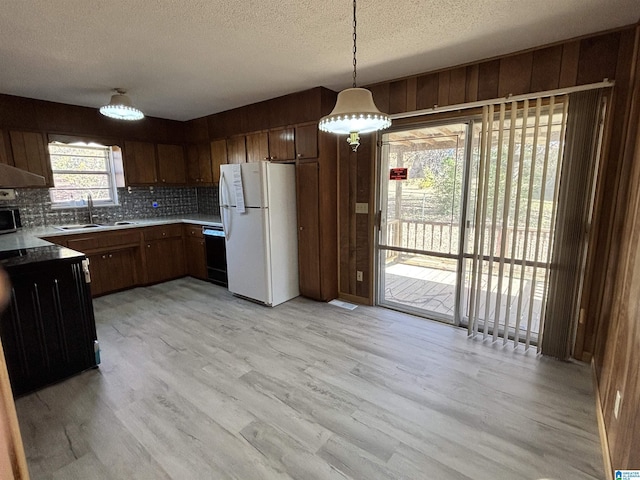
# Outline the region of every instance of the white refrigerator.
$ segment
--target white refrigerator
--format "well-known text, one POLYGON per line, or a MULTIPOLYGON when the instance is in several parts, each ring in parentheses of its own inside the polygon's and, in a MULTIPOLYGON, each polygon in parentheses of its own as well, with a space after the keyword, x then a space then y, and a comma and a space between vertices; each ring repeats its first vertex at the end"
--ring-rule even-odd
POLYGON ((271 306, 275 306, 299 295, 295 168, 293 164, 278 164, 263 161, 254 163, 222 165, 219 186, 220 212, 225 235, 228 283, 228 289, 234 294, 271 306))

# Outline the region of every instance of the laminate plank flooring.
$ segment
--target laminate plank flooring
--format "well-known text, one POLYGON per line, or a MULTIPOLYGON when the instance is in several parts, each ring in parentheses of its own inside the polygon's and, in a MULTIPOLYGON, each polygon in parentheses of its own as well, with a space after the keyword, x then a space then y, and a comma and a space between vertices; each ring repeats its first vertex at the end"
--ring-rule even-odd
POLYGON ((300 297, 272 309, 231 296, 226 289, 187 278, 101 297, 94 304, 103 360, 99 367, 16 401, 30 473, 34 480, 75 479, 240 479, 244 480, 377 479, 543 479, 584 480, 602 478, 603 472, 590 370, 586 364, 560 362, 467 337, 464 330, 385 309, 361 306, 351 311, 300 297))

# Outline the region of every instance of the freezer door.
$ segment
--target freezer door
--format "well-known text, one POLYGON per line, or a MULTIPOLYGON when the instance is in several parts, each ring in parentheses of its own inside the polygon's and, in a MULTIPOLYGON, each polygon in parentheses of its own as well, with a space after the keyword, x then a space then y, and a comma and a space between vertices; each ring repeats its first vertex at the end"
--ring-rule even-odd
POLYGON ((241 192, 236 188, 234 170, 236 166, 231 164, 221 165, 221 174, 219 186, 220 205, 236 206, 236 196, 242 194, 246 208, 262 208, 268 206, 267 197, 266 174, 266 168, 267 162, 256 162, 252 163, 239 164, 241 172, 242 186, 241 192))
POLYGON ((228 288, 232 293, 262 302, 268 305, 272 305, 272 296, 269 267, 270 263, 269 240, 266 230, 266 217, 267 213, 265 209, 247 208, 245 213, 239 214, 234 207, 221 207, 221 213, 225 219, 228 288))

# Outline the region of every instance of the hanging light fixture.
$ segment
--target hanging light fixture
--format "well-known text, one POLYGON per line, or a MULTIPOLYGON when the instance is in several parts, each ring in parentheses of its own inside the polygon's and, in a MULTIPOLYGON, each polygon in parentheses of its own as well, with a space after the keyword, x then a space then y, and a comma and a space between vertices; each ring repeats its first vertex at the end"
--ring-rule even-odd
POLYGON ((369 133, 387 128, 392 124, 388 115, 379 111, 374 102, 372 94, 368 89, 356 88, 356 0, 353 0, 353 87, 341 91, 338 95, 335 107, 329 115, 323 117, 318 124, 321 131, 339 134, 349 134, 347 140, 355 153, 360 143, 359 134, 369 133))
POLYGON ((138 109, 132 106, 132 103, 125 90, 117 88, 114 92, 108 105, 103 106, 99 108, 100 113, 108 117, 120 120, 125 120, 134 121, 144 118, 144 114, 138 109))

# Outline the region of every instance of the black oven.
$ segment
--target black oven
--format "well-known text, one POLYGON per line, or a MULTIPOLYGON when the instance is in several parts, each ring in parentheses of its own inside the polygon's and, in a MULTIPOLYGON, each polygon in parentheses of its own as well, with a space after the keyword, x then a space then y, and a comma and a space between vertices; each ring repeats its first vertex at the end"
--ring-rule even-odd
POLYGON ((212 282, 226 287, 228 285, 227 276, 226 248, 225 241, 225 235, 222 227, 205 227, 202 229, 205 240, 207 267, 207 277, 212 282))
POLYGON ((19 227, 20 229, 22 225, 21 223, 19 211, 17 208, 0 208, 0 234, 7 233, 16 232, 19 227))

